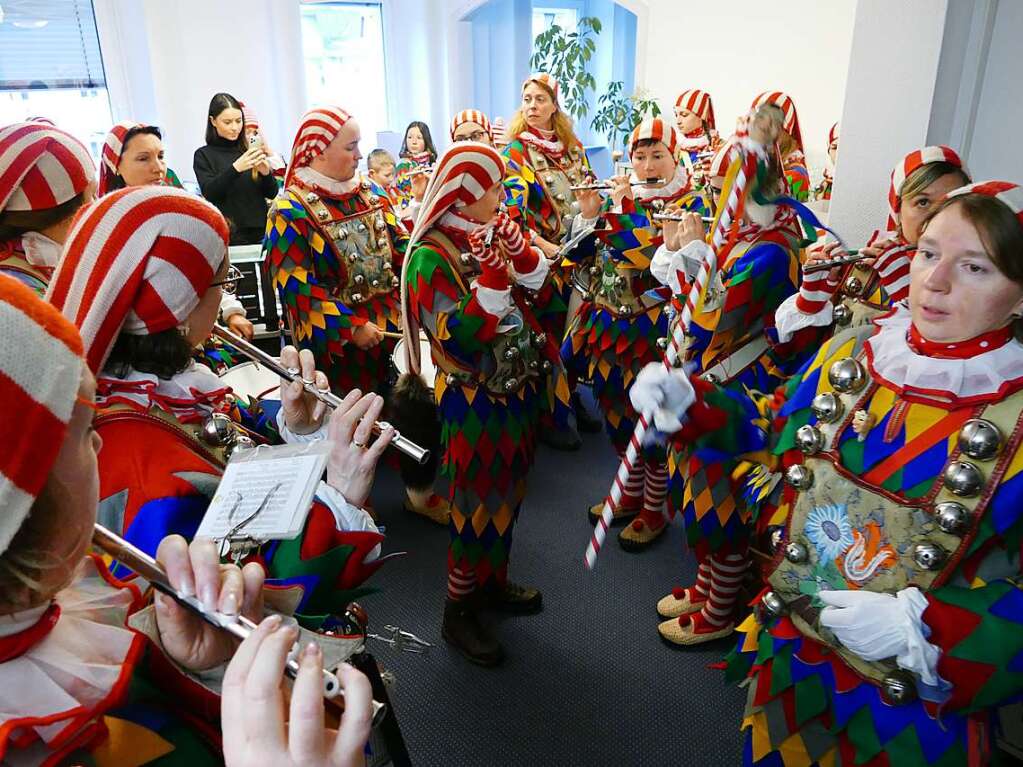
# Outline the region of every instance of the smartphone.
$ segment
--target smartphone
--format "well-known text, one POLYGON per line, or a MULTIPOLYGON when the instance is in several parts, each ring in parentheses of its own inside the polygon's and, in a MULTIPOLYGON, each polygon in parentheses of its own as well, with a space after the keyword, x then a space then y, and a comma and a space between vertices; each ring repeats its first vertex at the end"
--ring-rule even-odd
POLYGON ((249 147, 250 149, 255 147, 262 148, 263 141, 261 135, 257 132, 250 134, 248 140, 249 147))

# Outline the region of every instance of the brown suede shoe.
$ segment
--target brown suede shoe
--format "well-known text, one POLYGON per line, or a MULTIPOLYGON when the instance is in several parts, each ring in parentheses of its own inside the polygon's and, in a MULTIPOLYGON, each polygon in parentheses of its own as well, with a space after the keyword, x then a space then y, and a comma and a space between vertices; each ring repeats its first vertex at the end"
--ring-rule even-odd
POLYGON ((542 609, 543 605, 542 593, 536 588, 522 586, 507 580, 503 587, 493 586, 485 587, 481 592, 480 597, 482 606, 517 615, 526 615, 539 613, 542 609))
POLYGON ((446 598, 442 628, 442 638, 462 653, 470 662, 485 667, 492 667, 497 665, 503 660, 504 652, 500 644, 480 622, 472 605, 468 600, 454 601, 446 598))

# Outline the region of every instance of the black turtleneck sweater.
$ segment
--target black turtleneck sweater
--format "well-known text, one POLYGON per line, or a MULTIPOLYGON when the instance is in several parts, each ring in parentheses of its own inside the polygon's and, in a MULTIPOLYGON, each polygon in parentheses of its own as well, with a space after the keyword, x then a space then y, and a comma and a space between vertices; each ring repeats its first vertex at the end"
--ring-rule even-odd
POLYGON ((257 174, 254 181, 250 169, 239 173, 232 165, 244 152, 235 142, 230 142, 218 136, 212 143, 197 149, 194 155, 193 167, 202 195, 219 209, 228 221, 231 232, 231 245, 261 243, 264 235, 268 209, 266 199, 275 197, 279 188, 273 176, 257 174))

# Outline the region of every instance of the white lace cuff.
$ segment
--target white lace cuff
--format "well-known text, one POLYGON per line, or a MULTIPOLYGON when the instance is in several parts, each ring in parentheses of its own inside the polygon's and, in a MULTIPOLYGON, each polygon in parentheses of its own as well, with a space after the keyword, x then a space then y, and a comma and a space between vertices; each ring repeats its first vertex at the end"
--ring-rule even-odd
POLYGON ((778 308, 775 313, 775 326, 780 343, 788 343, 797 331, 810 327, 825 327, 831 325, 833 321, 833 305, 829 302, 824 304, 823 308, 815 314, 808 315, 800 311, 795 304, 799 294, 792 294, 778 308))

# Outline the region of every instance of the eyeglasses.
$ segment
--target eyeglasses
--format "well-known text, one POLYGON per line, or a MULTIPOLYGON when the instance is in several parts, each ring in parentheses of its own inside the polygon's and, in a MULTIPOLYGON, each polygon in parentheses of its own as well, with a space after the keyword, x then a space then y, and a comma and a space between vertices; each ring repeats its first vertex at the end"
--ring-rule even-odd
POLYGON ((220 286, 225 293, 233 294, 237 291, 238 284, 244 276, 240 269, 235 266, 230 266, 227 274, 224 280, 210 283, 210 288, 220 286))
POLYGON ((479 130, 467 135, 459 136, 454 138, 455 142, 471 141, 476 142, 484 142, 488 137, 487 131, 479 130))

